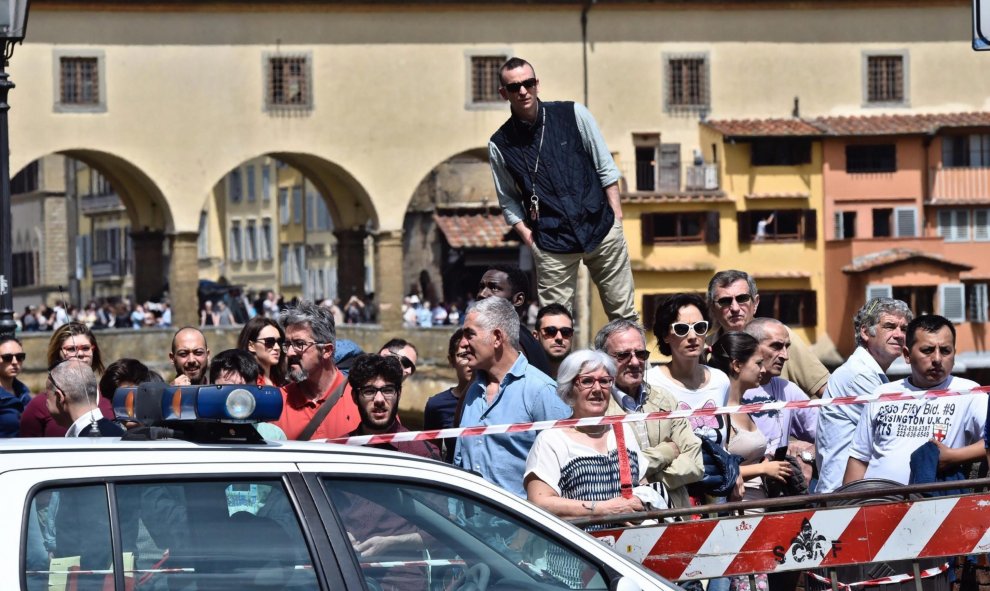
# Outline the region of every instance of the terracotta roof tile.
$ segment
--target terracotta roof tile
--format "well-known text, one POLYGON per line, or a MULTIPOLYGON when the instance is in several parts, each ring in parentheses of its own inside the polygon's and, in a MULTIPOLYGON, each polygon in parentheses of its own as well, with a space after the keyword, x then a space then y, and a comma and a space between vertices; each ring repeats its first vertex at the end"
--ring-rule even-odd
POLYGON ((918 113, 821 117, 813 118, 784 118, 721 120, 706 121, 702 124, 728 137, 848 136, 933 134, 945 128, 961 128, 990 127, 990 110, 954 113, 918 113))
POLYGON ((491 248, 514 247, 520 243, 505 221, 499 209, 495 208, 464 209, 460 208, 449 210, 438 209, 432 217, 452 248, 491 248))
POLYGON ((860 256, 853 259, 850 264, 843 267, 842 272, 849 274, 860 273, 878 269, 910 260, 925 260, 946 267, 962 271, 972 271, 972 266, 947 260, 944 256, 919 250, 907 248, 893 248, 860 256))
POLYGON ((727 137, 769 137, 792 136, 821 136, 823 131, 809 121, 798 118, 787 118, 785 119, 757 119, 735 120, 713 120, 702 123, 727 137))
POLYGON ((810 121, 826 130, 828 135, 839 136, 878 135, 933 134, 944 128, 965 128, 990 126, 990 112, 980 111, 957 113, 872 115, 866 116, 821 117, 810 121))

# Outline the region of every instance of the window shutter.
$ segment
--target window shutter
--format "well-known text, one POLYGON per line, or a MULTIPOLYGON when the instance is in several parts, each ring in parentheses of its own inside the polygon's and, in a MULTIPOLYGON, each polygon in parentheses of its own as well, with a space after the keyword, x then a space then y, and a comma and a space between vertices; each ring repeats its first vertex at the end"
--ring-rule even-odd
POLYGON ((917 210, 911 206, 907 208, 896 208, 894 213, 895 215, 895 237, 913 237, 917 236, 917 210))
POLYGON ((965 286, 962 284, 943 284, 939 286, 940 314, 954 323, 966 322, 965 291, 965 286))
POLYGON ((878 284, 868 284, 866 291, 866 300, 867 302, 874 298, 882 297, 891 298, 892 296, 892 288, 890 285, 878 284))
POLYGON ((983 323, 988 321, 988 292, 987 283, 973 284, 971 292, 972 296, 969 302, 969 321, 983 323))
POLYGON ((720 241, 720 216, 718 211, 711 211, 706 214, 705 234, 704 235, 706 244, 718 244, 720 241))
POLYGON ((817 292, 813 291, 807 291, 803 293, 802 312, 802 326, 810 327, 814 327, 818 325, 817 312, 817 292))
POLYGON ((950 210, 939 210, 937 215, 938 227, 938 235, 943 238, 948 239, 952 238, 952 214, 950 210))
POLYGON ((845 235, 843 223, 843 212, 834 212, 834 239, 841 240, 845 238, 845 235))
POLYGON ((654 216, 650 213, 644 213, 640 215, 641 223, 641 227, 642 245, 650 245, 654 244, 654 216))
POLYGON ((817 239, 817 211, 813 209, 808 209, 803 212, 804 224, 804 240, 808 242, 815 242, 817 239))
POLYGON ((750 212, 746 211, 741 212, 737 212, 738 239, 739 243, 748 243, 752 241, 752 235, 750 225, 750 212))
POLYGON ((990 210, 986 209, 974 210, 974 240, 981 241, 986 241, 990 240, 990 210))

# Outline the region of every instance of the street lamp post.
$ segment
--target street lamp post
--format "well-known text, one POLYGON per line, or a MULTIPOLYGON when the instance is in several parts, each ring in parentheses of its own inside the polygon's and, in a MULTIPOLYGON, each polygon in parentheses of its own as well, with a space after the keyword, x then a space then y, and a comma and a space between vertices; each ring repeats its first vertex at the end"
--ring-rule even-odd
POLYGON ((3 45, 3 54, 0 60, 0 337, 15 335, 16 325, 14 318, 11 275, 13 266, 12 241, 9 151, 8 106, 7 99, 9 90, 14 87, 6 71, 6 67, 16 45, 22 42, 25 36, 29 4, 29 0, 0 0, 0 39, 3 45))

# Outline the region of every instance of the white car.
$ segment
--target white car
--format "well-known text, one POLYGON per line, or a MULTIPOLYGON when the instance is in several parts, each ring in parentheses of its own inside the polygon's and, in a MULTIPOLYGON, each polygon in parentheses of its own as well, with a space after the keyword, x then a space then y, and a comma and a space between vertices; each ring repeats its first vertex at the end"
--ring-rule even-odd
POLYGON ((0 441, 0 539, 5 540, 0 557, 0 589, 40 591, 132 590, 197 591, 217 589, 495 591, 542 589, 636 589, 674 591, 680 588, 623 557, 571 525, 477 477, 438 462, 378 450, 317 443, 280 442, 228 444, 81 438, 77 439, 19 439, 0 441))

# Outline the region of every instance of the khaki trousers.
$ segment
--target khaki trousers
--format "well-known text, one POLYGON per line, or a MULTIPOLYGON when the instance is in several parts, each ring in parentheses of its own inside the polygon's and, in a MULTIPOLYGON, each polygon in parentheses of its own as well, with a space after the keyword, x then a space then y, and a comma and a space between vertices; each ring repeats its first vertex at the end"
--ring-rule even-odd
POLYGON ((596 285, 609 320, 620 318, 639 320, 634 303, 634 285, 626 241, 622 229, 621 221, 617 221, 598 247, 589 253, 554 253, 542 251, 534 244, 532 248, 537 272, 538 296, 541 307, 551 303, 559 303, 573 310, 578 266, 582 260, 588 268, 590 276, 596 285))

